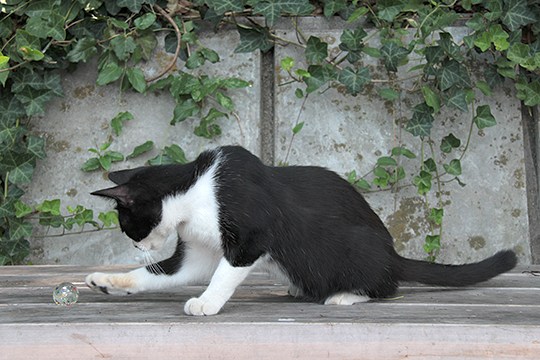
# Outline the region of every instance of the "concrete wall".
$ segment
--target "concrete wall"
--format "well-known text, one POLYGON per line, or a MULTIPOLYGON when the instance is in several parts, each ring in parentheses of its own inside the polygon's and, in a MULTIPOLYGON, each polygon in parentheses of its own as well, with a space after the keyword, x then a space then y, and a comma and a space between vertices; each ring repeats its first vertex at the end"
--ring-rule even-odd
MULTIPOLYGON (((215 37, 211 32, 201 38, 203 44, 218 51, 222 57, 221 63, 205 68, 210 74, 240 77, 253 82, 253 87, 229 92, 237 106, 238 119, 220 120, 224 135, 209 141, 192 135, 195 122, 189 120, 175 126, 168 125, 175 104, 168 94, 150 94, 120 93, 118 86, 95 87, 95 64, 82 65, 73 73, 63 76, 66 97, 51 104, 46 115, 35 121, 35 131, 47 138, 48 158, 38 164, 33 182, 26 196, 27 201, 37 203, 45 199, 61 198, 65 205, 83 204, 98 211, 112 208, 112 203, 87 195, 91 191, 111 185, 100 172, 84 173, 78 169, 90 155, 86 150, 104 142, 109 132, 108 121, 120 111, 130 111, 136 118, 127 123, 123 134, 110 147, 127 154, 137 145, 152 139, 158 148, 177 142, 192 160, 201 150, 224 144, 240 144, 262 157, 265 162, 277 164, 286 159, 289 164, 305 164, 325 166, 343 175, 354 169, 359 175, 369 172, 377 158, 402 142, 418 154, 420 149, 409 146, 420 143, 403 129, 401 120, 410 116, 411 106, 419 102, 419 97, 404 93, 396 103, 386 103, 377 96, 375 88, 369 88, 366 96, 344 96, 341 87, 333 87, 321 94, 311 94, 300 111, 303 99, 294 97, 295 85, 281 86, 285 75, 278 66, 284 56, 291 56, 301 63, 300 52, 292 46, 278 47, 270 54, 233 54, 239 40, 235 30, 215 37), (305 126, 295 138, 287 158, 293 128, 299 114, 305 126)), ((531 263, 537 229, 538 211, 529 211, 537 205, 538 183, 537 160, 528 154, 535 153, 538 136, 527 129, 524 142, 520 104, 510 82, 488 99, 479 99, 480 104, 489 103, 498 123, 496 127, 474 132, 470 148, 462 161, 464 173, 461 179, 468 186, 462 187, 455 182, 445 184, 442 190, 445 206, 444 233, 439 261, 453 263, 479 260, 501 249, 514 248, 522 263, 531 263)), ((87 234, 32 239, 32 259, 33 263, 86 264, 141 263, 140 255, 120 231, 103 231, 87 234)), ((372 192, 365 196, 395 236, 397 250, 408 257, 423 258, 422 242, 430 228, 425 218, 424 201, 412 186, 396 192, 372 192)), ((300 25, 306 35, 315 34, 337 47, 342 24, 321 19, 302 19, 300 25)), ((472 115, 446 111, 438 120, 445 123, 444 133, 435 129, 433 137, 437 144, 449 131, 464 140, 472 115)), ((278 34, 285 38, 295 36, 289 23, 278 25, 278 34)), ((142 165, 142 159, 115 164, 113 170, 142 165)), ((375 61, 370 65, 374 74, 384 74, 383 66, 375 61)), ((403 163, 408 174, 414 173, 416 161, 403 163)), ((169 55, 160 50, 156 56, 163 64, 169 55)), ((146 69, 151 72, 161 65, 157 62, 146 69)), ((534 118, 529 123, 534 125, 539 120, 534 118)), ((455 29, 457 36, 463 30, 455 29)))

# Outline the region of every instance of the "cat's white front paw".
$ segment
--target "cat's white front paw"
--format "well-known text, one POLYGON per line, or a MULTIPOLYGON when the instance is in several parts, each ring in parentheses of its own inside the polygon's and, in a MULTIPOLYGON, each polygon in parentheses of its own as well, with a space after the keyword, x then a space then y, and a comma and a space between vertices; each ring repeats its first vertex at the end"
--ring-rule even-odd
POLYGON ((184 307, 184 312, 188 315, 202 316, 213 315, 217 314, 220 310, 222 306, 221 304, 214 301, 208 299, 204 299, 202 296, 198 298, 192 298, 187 301, 184 307))
POLYGON ((100 291, 106 294, 117 295, 128 295, 137 292, 137 289, 132 275, 128 273, 124 274, 108 274, 97 272, 87 275, 85 281, 86 285, 91 289, 95 291, 100 291))

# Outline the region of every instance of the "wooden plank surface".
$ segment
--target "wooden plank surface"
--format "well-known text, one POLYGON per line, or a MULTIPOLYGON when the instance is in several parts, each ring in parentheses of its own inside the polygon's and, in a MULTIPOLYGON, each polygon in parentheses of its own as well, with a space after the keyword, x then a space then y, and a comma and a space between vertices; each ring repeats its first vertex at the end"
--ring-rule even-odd
POLYGON ((474 287, 459 289, 447 289, 404 283, 395 298, 350 306, 328 306, 302 302, 287 296, 286 287, 263 274, 254 274, 238 290, 217 316, 205 317, 191 317, 183 314, 183 305, 189 298, 200 294, 205 287, 190 286, 165 293, 148 293, 117 297, 94 293, 81 284, 85 276, 92 271, 120 271, 119 267, 17 266, 0 268, 0 359, 27 359, 29 349, 43 359, 122 358, 180 358, 227 358, 243 359, 276 358, 400 359, 405 358, 426 359, 445 358, 540 359, 540 275, 540 266, 521 268, 474 287), (52 292, 57 283, 69 281, 81 286, 78 303, 70 307, 56 306, 52 299, 52 292))

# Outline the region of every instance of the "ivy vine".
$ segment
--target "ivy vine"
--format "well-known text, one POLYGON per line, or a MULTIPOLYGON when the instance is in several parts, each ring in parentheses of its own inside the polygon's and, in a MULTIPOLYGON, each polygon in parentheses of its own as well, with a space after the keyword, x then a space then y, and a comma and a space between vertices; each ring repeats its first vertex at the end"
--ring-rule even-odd
MULTIPOLYGON (((192 120, 194 134, 210 139, 221 134, 220 120, 231 116, 237 118, 230 92, 251 85, 246 80, 198 75, 193 71, 206 63, 219 63, 221 55, 198 40, 198 33, 209 25, 218 32, 225 26, 235 26, 241 40, 234 52, 270 51, 275 46, 296 46, 303 50, 307 67, 300 67, 298 59, 286 58, 278 60, 282 70, 289 76, 287 84, 296 86, 296 97, 324 96, 324 88, 342 85, 351 96, 365 93, 367 84, 373 84, 379 97, 389 101, 398 101, 401 91, 419 92, 422 101, 412 107, 412 115, 403 126, 421 143, 421 153, 412 153, 412 144, 400 144, 381 156, 368 174, 348 173, 349 181, 365 191, 414 186, 423 197, 432 191, 440 196, 441 183, 458 180, 464 170, 461 161, 471 141, 474 128, 482 129, 497 125, 490 108, 476 99, 479 93, 489 96, 506 79, 513 81, 517 96, 527 106, 540 105, 540 4, 534 1, 514 0, 415 1, 397 0, 370 1, 348 0, 196 0, 190 1, 120 0, 116 1, 84 0, 5 0, 0 6, 0 180, 3 192, 0 197, 0 265, 22 263, 29 253, 29 240, 36 225, 61 228, 61 235, 78 227, 80 231, 113 229, 117 223, 114 213, 101 213, 95 218, 93 211, 80 206, 62 211, 60 202, 54 199, 32 206, 20 202, 26 185, 31 182, 36 162, 46 157, 44 140, 31 132, 32 118, 43 114, 50 99, 63 96, 59 72, 97 57, 97 85, 117 83, 122 91, 148 92, 166 91, 175 99, 176 105, 170 120, 171 125, 192 120), (280 38, 274 29, 279 19, 286 18, 294 24, 296 16, 340 17, 348 24, 339 38, 339 53, 331 56, 328 43, 316 36, 305 37, 299 28, 296 42, 280 38), (459 110, 471 119, 467 139, 460 139, 450 132, 438 144, 430 137, 436 118, 445 107, 459 110), (151 58, 160 36, 164 37, 165 49, 173 55, 170 63, 156 73, 145 72, 144 65, 151 58), (482 54, 486 64, 479 80, 474 80, 465 59, 482 54), (378 59, 386 69, 386 78, 377 78, 364 63, 369 58, 378 59), (458 42, 446 29, 459 22, 468 28, 468 35, 458 42), (404 66, 412 73, 413 89, 405 89, 396 74, 404 66), (419 161, 419 173, 406 174, 403 161, 419 161), (407 64, 412 57, 422 59, 414 68, 407 64), (178 58, 186 65, 180 70, 175 68, 178 58), (380 45, 372 46, 372 37, 380 38, 380 45)), ((110 121, 112 131, 106 143, 89 151, 93 154, 81 166, 84 171, 109 170, 116 161, 143 155, 155 146, 151 138, 136 146, 128 156, 110 149, 131 114, 122 113, 110 121)), ((425 198, 432 231, 425 239, 424 250, 433 259, 440 249, 444 211, 442 200, 431 207, 425 198)), ((180 146, 172 144, 148 163, 187 162, 180 146)), ((291 132, 291 139, 300 134, 304 123, 297 120, 291 132)))

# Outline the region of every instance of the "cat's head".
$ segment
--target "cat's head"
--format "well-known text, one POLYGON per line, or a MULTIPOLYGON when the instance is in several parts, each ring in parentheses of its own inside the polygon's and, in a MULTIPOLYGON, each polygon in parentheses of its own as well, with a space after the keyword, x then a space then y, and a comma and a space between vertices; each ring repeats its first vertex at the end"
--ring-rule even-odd
MULTIPOLYGON (((147 173, 150 171, 148 167, 137 168, 137 169, 117 171, 109 173, 109 179, 114 182, 117 186, 96 191, 90 194, 112 199, 116 201, 120 227, 122 231, 136 243, 143 241, 147 243, 152 232, 161 220, 162 195, 159 190, 152 183, 152 177, 147 173)), ((145 248, 150 249, 154 244, 145 244, 145 248)))

